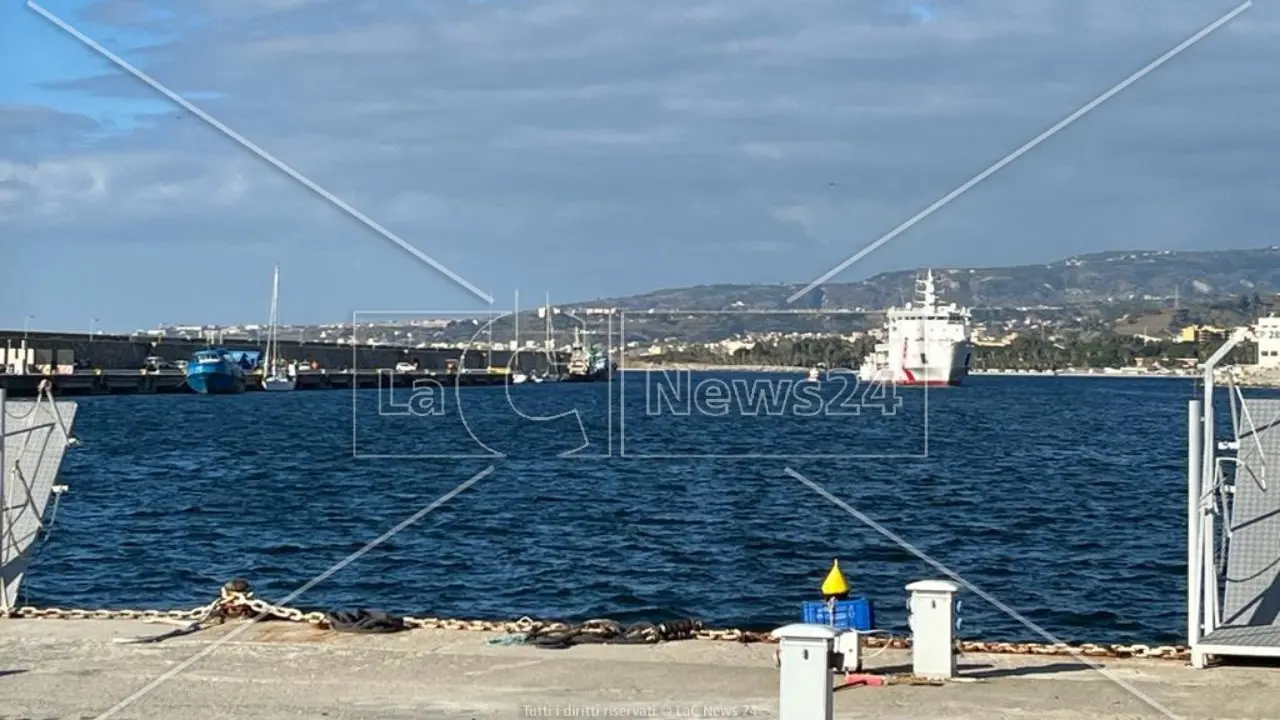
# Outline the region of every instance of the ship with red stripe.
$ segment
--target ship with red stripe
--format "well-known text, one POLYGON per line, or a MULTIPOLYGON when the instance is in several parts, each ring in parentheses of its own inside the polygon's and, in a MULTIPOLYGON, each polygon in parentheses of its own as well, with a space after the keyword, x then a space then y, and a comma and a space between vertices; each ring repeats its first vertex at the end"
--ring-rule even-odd
POLYGON ((917 300, 903 307, 894 307, 886 311, 885 337, 864 360, 859 371, 860 381, 868 383, 877 382, 911 386, 945 386, 961 384, 969 373, 971 357, 970 330, 971 311, 951 303, 943 306, 937 297, 932 270, 916 281, 917 300))

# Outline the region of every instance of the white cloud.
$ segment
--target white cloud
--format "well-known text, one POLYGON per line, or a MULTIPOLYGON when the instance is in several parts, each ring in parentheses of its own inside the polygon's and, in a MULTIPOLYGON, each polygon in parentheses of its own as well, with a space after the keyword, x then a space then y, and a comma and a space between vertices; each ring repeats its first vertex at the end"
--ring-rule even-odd
MULTIPOLYGON (((129 20, 173 36, 169 43, 122 54, 172 88, 216 93, 197 104, 322 186, 480 276, 467 278, 493 289, 534 282, 572 286, 557 295, 613 295, 681 281, 808 280, 916 212, 1232 7, 1195 0, 959 0, 932 3, 933 19, 922 23, 906 2, 718 0, 535 0, 471 3, 198 0, 168 7, 180 17, 165 21, 148 1, 105 0, 92 11, 97 22, 129 20), (768 263, 725 262, 725 245, 772 252, 768 263), (466 255, 479 246, 490 250, 483 260, 466 255)), ((931 263, 1036 262, 1107 247, 1248 245, 1266 243, 1280 218, 1268 207, 1280 184, 1267 158, 1277 145, 1270 122, 1280 102, 1274 67, 1280 59, 1280 11, 1260 5, 849 272, 931 263), (1182 231, 1153 221, 1175 205, 1182 231)), ((25 109, 22 146, 1 139, 0 211, 35 232, 55 206, 65 227, 171 240, 173 224, 186 220, 183 238, 299 242, 346 253, 357 242, 376 258, 405 258, 231 141, 179 110, 130 134, 96 138, 91 126, 67 116, 56 134, 41 135, 25 109)), ((334 290, 328 314, 350 305, 420 304, 423 282, 403 292, 383 282, 377 302, 358 300, 359 288, 334 290)), ((69 86, 110 97, 152 97, 152 91, 120 71, 69 86)), ((292 256, 319 276, 324 251, 292 256)), ((0 131, 20 114, 0 106, 0 131)))

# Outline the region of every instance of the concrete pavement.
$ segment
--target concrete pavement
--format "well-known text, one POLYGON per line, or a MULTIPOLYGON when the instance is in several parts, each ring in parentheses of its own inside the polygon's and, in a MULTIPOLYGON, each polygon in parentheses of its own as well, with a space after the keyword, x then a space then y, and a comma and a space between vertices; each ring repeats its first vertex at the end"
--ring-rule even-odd
MULTIPOLYGON (((284 622, 263 622, 218 647, 112 717, 199 720, 234 718, 281 720, 286 718, 375 719, 589 717, 776 717, 778 676, 772 662, 773 646, 686 640, 651 646, 581 646, 562 651, 486 644, 493 635, 472 632, 419 630, 389 635, 347 635, 284 622)), ((122 620, 0 620, 0 719, 94 718, 241 626, 230 624, 154 644, 122 645, 112 639, 165 632, 165 626, 122 620)), ((837 718, 1110 720, 1167 717, 1100 673, 1067 657, 963 656, 960 668, 967 681, 939 687, 905 685, 841 690, 837 694, 837 718)), ((1105 660, 1107 671, 1183 718, 1280 719, 1280 668, 1227 667, 1198 671, 1172 661, 1105 660)), ((907 671, 908 653, 889 650, 867 661, 868 668, 907 671)))

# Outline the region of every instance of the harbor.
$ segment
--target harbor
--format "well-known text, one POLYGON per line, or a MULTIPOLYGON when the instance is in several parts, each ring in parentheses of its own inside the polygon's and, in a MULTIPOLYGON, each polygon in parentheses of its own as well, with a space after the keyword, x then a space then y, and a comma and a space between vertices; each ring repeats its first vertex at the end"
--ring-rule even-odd
POLYGON ((33 397, 46 381, 59 396, 215 393, 272 390, 338 390, 387 388, 425 382, 454 387, 498 386, 546 379, 571 381, 607 379, 616 369, 610 359, 584 336, 575 333, 573 343, 567 349, 494 349, 492 344, 481 350, 464 347, 343 347, 278 340, 274 335, 267 337, 265 355, 254 342, 231 343, 227 348, 197 341, 24 332, 20 335, 0 332, 0 386, 14 397, 33 397), (211 388, 205 379, 212 365, 217 365, 218 384, 211 388))
MULTIPOLYGON (((1280 450, 1274 426, 1253 421, 1280 412, 1280 400, 1245 395, 1238 370, 1216 367, 1257 330, 1243 328, 1200 364, 1184 442, 1167 443, 1167 409, 1187 402, 1181 383, 1091 382, 1071 374, 970 379, 969 311, 939 302, 928 274, 918 285, 920 301, 889 313, 886 333, 857 372, 895 399, 892 413, 829 412, 844 388, 815 366, 762 375, 765 384, 804 388, 827 412, 739 409, 726 427, 728 402, 663 413, 645 374, 626 374, 614 393, 612 356, 574 335, 558 392, 530 394, 532 415, 505 394, 421 395, 422 387, 509 385, 551 379, 512 350, 502 368, 488 351, 470 368, 465 350, 430 355, 399 348, 394 367, 366 370, 324 368, 270 333, 265 350, 197 347, 181 370, 167 368, 152 343, 137 372, 78 367, 73 349, 22 343, 0 379, 5 428, 5 505, 0 645, 29 694, 7 701, 29 713, 63 713, 89 705, 104 717, 201 716, 211 683, 240 688, 236 703, 211 712, 281 717, 323 711, 338 717, 739 717, 814 718, 1003 716, 1036 718, 1267 717, 1273 658, 1280 658, 1274 539, 1280 532, 1280 506, 1258 478, 1280 450), (828 441, 850 457, 866 457, 858 481, 917 509, 975 500, 972 477, 990 477, 980 494, 987 509, 1018 520, 982 531, 945 511, 913 521, 968 554, 943 563, 870 521, 863 522, 936 570, 928 575, 866 534, 855 542, 845 519, 819 516, 794 497, 814 482, 788 465, 771 475, 721 452, 743 435, 765 436, 779 461, 828 441), (1132 508, 1117 501, 1077 516, 1053 512, 1098 479, 1097 456, 1057 430, 1082 410, 1111 427, 1098 437, 1146 438, 1147 464, 1185 455, 1186 493, 1155 492, 1151 504, 1169 511, 1185 496, 1186 544, 1155 533, 1100 544, 1091 530, 1125 522, 1132 508), (663 462, 712 456, 721 473, 705 492, 661 474, 638 491, 629 483, 596 483, 565 522, 528 522, 525 507, 564 503, 555 490, 575 477, 555 461, 595 444, 611 459, 615 442, 663 462), (181 393, 221 394, 342 388, 390 390, 337 405, 309 392, 286 404, 184 403, 148 426, 138 397, 95 406, 87 421, 72 396, 181 393), (331 455, 340 432, 355 458, 378 458, 377 483, 395 477, 395 502, 374 496, 358 506, 315 497, 305 464, 331 455), (264 568, 261 596, 240 578, 226 583, 212 602, 190 609, 190 559, 204 539, 232 534, 241 552, 236 565, 264 568), (96 549, 58 544, 51 525, 68 487, 56 481, 64 454, 74 448, 69 467, 90 482, 96 549), (1060 476, 1031 493, 990 493, 1002 480, 1025 482, 1000 462, 1015 453, 994 427, 984 446, 963 429, 993 414, 1040 440, 1015 451, 1031 467, 1051 462, 1060 476), (501 457, 494 439, 513 441, 522 458, 482 469, 460 486, 418 474, 412 459, 501 457), (143 684, 148 670, 217 651, 224 663, 102 708, 109 686, 143 684), (900 485, 900 465, 883 461, 886 451, 909 452, 918 439, 935 472, 951 473, 948 494, 900 485), (468 527, 426 521, 410 535, 398 531, 481 480, 485 510, 468 527), (762 557, 852 556, 857 592, 834 560, 819 589, 801 579, 812 571, 742 556, 744 543, 767 548, 762 557), (704 552, 736 558, 734 589, 688 585, 704 552), (300 608, 289 600, 383 542, 350 578, 300 608), (129 457, 141 432, 158 451, 133 471, 107 477, 92 459, 129 457), (1069 582, 1082 560, 1099 571, 1087 585, 1036 590, 1007 582, 1020 572, 1069 582), (47 683, 67 672, 95 677, 84 699, 47 700, 47 683), (353 553, 352 541, 433 496, 426 508, 353 553), (178 557, 134 538, 151 531, 194 540, 178 557), (686 499, 684 511, 646 519, 648 493, 686 499), (128 545, 128 569, 79 563, 83 551, 107 556, 128 545), (560 453, 566 430, 543 422, 569 415, 576 416, 583 443, 560 453), (742 492, 775 511, 763 527, 747 509, 723 501, 742 492), (133 493, 150 493, 152 474, 182 482, 140 507, 133 493), (295 667, 268 683, 244 684, 286 656, 295 667), (1215 416, 1225 398, 1235 440, 1219 444, 1215 416), (215 493, 177 468, 218 468, 215 493), (951 386, 932 405, 924 393, 897 394, 897 386, 951 386), (1031 621, 989 598, 983 587, 1019 599, 1031 621), (353 662, 377 674, 352 692, 353 662), (403 684, 426 673, 436 679, 428 689, 404 691, 403 684), (260 436, 189 428, 232 428, 252 421, 260 436), (646 530, 654 521, 685 526, 678 536, 646 530), (348 555, 323 573, 317 556, 348 555), (506 692, 495 698, 487 679, 500 675, 506 692), (743 483, 730 494, 721 483, 731 472, 743 483), (803 523, 778 537, 786 516, 803 523), (415 613, 427 597, 439 614, 415 613), (277 513, 281 506, 307 509, 296 517, 277 513), (82 431, 94 441, 81 461, 82 431), (158 589, 163 576, 189 581, 158 589), (1050 427, 1038 408, 1057 408, 1050 427), (974 594, 995 606, 971 609, 974 594), (293 452, 262 454, 261 443, 293 452), (1188 666, 1207 673, 1187 682, 1188 666), (626 563, 636 552, 652 565, 626 563), (518 541, 502 530, 524 527, 518 541)), ((326 482, 335 499, 362 491, 372 479, 354 467, 326 482)), ((701 403, 692 387, 658 386, 657 393, 701 403)), ((698 387, 731 385, 710 369, 698 387)), ((1108 465, 1103 482, 1114 482, 1121 466, 1108 465)))
POLYGON ((441 3, 381 14, 366 3, 143 3, 27 1, 0 8, 18 62, 0 108, 0 210, 7 239, 0 328, 0 720, 767 718, 775 720, 1280 720, 1280 486, 1280 248, 1265 236, 1277 223, 1269 123, 1279 28, 1267 3, 955 3, 583 3, 441 3))
MULTIPOLYGON (((212 656, 113 716, 278 717, 324 711, 335 717, 530 717, 635 715, 681 717, 790 717, 783 708, 796 699, 779 686, 787 645, 788 610, 820 595, 816 583, 770 565, 735 567, 732 588, 756 590, 739 601, 691 588, 689 558, 618 566, 605 562, 589 528, 612 528, 612 547, 662 549, 678 538, 644 532, 646 512, 636 505, 630 528, 593 519, 638 491, 627 486, 596 485, 574 527, 521 523, 519 507, 555 491, 531 486, 551 465, 493 470, 482 495, 463 494, 456 504, 483 502, 488 509, 466 525, 432 521, 394 538, 389 556, 377 550, 333 578, 300 610, 241 598, 185 611, 200 594, 189 581, 157 591, 161 577, 184 576, 211 530, 239 537, 235 562, 267 569, 260 598, 278 598, 324 568, 314 561, 351 553, 351 536, 371 538, 424 501, 447 495, 453 479, 420 484, 407 508, 373 498, 359 506, 278 494, 291 483, 289 470, 242 438, 191 438, 180 433, 196 417, 218 419, 195 402, 167 420, 180 430, 167 440, 123 398, 71 417, 66 406, 44 419, 22 407, 6 408, 6 417, 32 417, 48 434, 81 439, 69 452, 74 503, 57 520, 82 537, 77 516, 93 504, 97 541, 70 546, 52 529, 25 584, 28 601, 9 600, 10 618, 0 621, 7 712, 53 715, 104 711, 175 664, 204 651, 212 656), (659 635, 616 636, 554 650, 538 641, 538 629, 562 611, 569 586, 579 612, 567 627, 592 634, 584 617, 652 615, 654 598, 669 596, 705 619, 651 624, 659 635), (148 475, 94 473, 94 459, 124 453, 141 431, 162 451, 146 461, 148 475), (235 494, 209 494, 164 466, 194 460, 241 480, 235 494), (337 627, 341 607, 385 607, 398 633, 337 627), (438 557, 467 557, 466 565, 442 565, 406 574, 401 557, 423 557, 428 545, 438 557), (526 527, 520 546, 495 545, 491 553, 456 555, 476 543, 504 543, 499 527, 526 527), (129 498, 151 486, 150 472, 184 483, 141 505, 129 498), (121 542, 129 546, 129 568, 75 561, 86 550, 107 559, 121 542), (178 542, 179 556, 136 535, 147 526, 178 542), (528 567, 506 561, 545 543, 557 548, 528 567), (268 526, 288 537, 309 537, 305 547, 253 538, 268 526), (215 688, 238 687, 235 703, 205 710, 215 688), (84 679, 75 693, 50 693, 49 688, 71 675, 84 679), (297 527, 272 507, 306 507, 297 527), (406 611, 430 603, 441 619, 421 619, 406 611), (619 586, 637 596, 632 606, 617 599, 619 586), (387 578, 374 593, 361 578, 387 578), (339 522, 334 538, 315 530, 339 522), (550 571, 565 577, 540 589, 550 571), (289 670, 270 670, 288 657, 289 670)), ((850 539, 847 518, 825 512, 802 519, 795 486, 760 477, 738 491, 785 490, 767 526, 777 529, 790 513, 810 529, 791 546, 813 560, 827 553, 847 555, 858 592, 879 609, 855 630, 857 666, 832 673, 833 717, 991 717, 1109 718, 1162 717, 1266 718, 1274 668, 1238 666, 1241 656, 1269 653, 1272 646, 1222 644, 1263 619, 1239 617, 1267 587, 1229 583, 1221 601, 1200 582, 1181 592, 1166 570, 1177 558, 1225 558, 1225 565, 1182 565, 1207 577, 1258 576, 1256 545, 1274 530, 1266 519, 1237 531, 1230 545, 1165 543, 1169 535, 1127 536, 1108 547, 1089 542, 1085 527, 1106 527, 1129 516, 1123 502, 1076 527, 1071 517, 1047 512, 1055 492, 1078 493, 1084 476, 1037 488, 1037 502, 998 494, 987 499, 992 512, 1053 531, 1042 539, 1059 549, 1056 561, 1025 536, 1015 563, 1002 568, 997 555, 946 558, 947 565, 999 596, 1020 598, 1028 616, 1075 640, 1146 642, 1150 645, 1056 647, 1022 643, 1030 632, 952 584, 940 605, 903 586, 923 576, 914 564, 875 558, 883 541, 850 539), (1128 583, 1084 584, 1076 597, 1063 585, 1041 606, 1007 581, 1012 569, 1085 582, 1060 563, 1083 557, 1129 577, 1128 583), (929 601, 947 611, 946 632, 925 634, 921 613, 929 601), (1189 597, 1194 612, 1210 608, 1188 644, 1177 624, 1189 597), (929 670, 925 647, 945 647, 955 667, 929 670), (1128 637, 1086 617, 1123 617, 1128 637), (915 629, 895 611, 909 594, 915 629), (1070 608, 1080 620, 1066 625, 1061 611, 1070 608), (1114 683, 1117 676, 1144 697, 1114 683), (1195 675, 1189 664, 1213 667, 1195 675)), ((1165 422, 1142 403, 1181 403, 1186 395, 1166 384, 1119 381, 1078 386, 1098 388, 1085 405, 1119 427, 1152 438, 1165 422)), ((959 387, 938 405, 941 448, 969 404, 1007 384, 1029 413, 1016 424, 1034 424, 1038 408, 1070 379, 993 378, 961 404, 959 387)), ((264 417, 268 444, 295 448, 289 458, 317 457, 333 426, 323 394, 302 393, 291 417, 310 417, 308 435, 282 435, 284 415, 264 417)), ((687 532, 708 548, 730 527, 751 527, 750 515, 730 508, 728 526, 714 520, 719 488, 704 497, 686 496, 687 532)), ((1186 440, 1153 449, 1187 456, 1188 492, 1200 497, 1201 448, 1218 446, 1210 434, 1200 440, 1193 421, 1186 440)), ((1236 512, 1267 517, 1267 496, 1246 484, 1236 490, 1236 512)), ((1213 538, 1199 512, 1218 505, 1196 502, 1188 511, 1188 538, 1213 538)), ((922 524, 952 537, 973 531, 940 515, 922 524)), ((339 499, 366 480, 331 476, 329 492, 339 499)), ((981 475, 982 451, 971 434, 963 462, 981 475)), ((1238 430, 1244 467, 1256 464, 1246 422, 1238 430)), ((929 490, 897 488, 905 503, 926 506, 929 490)), ((638 494, 679 497, 681 485, 658 484, 638 494)), ((400 431, 379 433, 404 446, 414 425, 398 420, 400 431)), ((822 595, 836 598, 850 589, 842 575, 835 591, 822 582, 822 595)), ((6 457, 26 446, 9 426, 6 457)), ((1152 505, 1176 509, 1178 499, 1161 490, 1152 505)), ((564 386, 586 398, 603 385, 564 386)), ((1012 538, 1007 530, 1001 542, 968 547, 996 551, 1012 538)), ((394 461, 376 468, 379 479, 398 470, 394 461)), ((1061 457, 1052 433, 1044 452, 1061 457)), ((934 466, 948 468, 945 448, 934 466)), ((1217 493, 1223 480, 1205 481, 1217 493)))

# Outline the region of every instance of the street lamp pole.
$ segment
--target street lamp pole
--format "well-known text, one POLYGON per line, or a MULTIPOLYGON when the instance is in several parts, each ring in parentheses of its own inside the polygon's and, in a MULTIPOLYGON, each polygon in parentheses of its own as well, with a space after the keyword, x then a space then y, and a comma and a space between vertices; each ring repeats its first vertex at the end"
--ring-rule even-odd
POLYGON ((89 341, 92 342, 95 331, 96 326, 99 321, 100 323, 100 318, 93 318, 90 323, 89 330, 89 341))
POLYGON ((33 314, 28 314, 24 320, 24 341, 28 339, 30 321, 36 318, 33 314))

